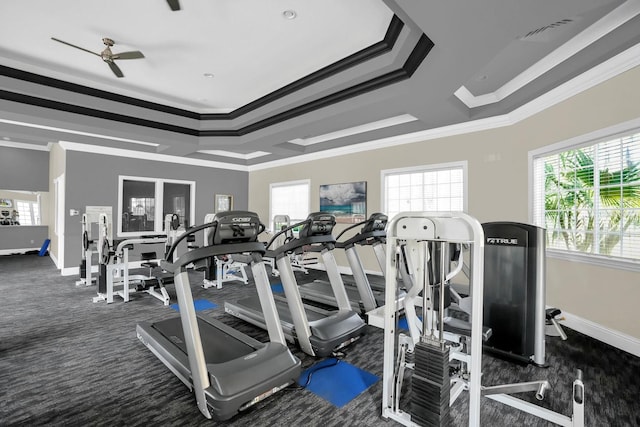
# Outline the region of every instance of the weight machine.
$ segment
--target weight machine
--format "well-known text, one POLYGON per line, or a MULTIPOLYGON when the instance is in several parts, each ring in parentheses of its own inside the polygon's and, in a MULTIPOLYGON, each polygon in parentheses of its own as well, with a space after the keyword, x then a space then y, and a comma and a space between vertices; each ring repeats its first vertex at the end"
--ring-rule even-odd
POLYGON ((490 335, 483 325, 484 246, 485 240, 482 226, 468 214, 453 212, 402 212, 393 219, 387 228, 387 272, 384 317, 384 351, 382 416, 408 426, 429 425, 448 425, 450 407, 465 390, 469 393, 469 426, 479 426, 481 397, 486 397, 563 426, 584 426, 584 387, 580 370, 573 384, 573 414, 569 417, 512 396, 513 393, 533 392, 540 401, 550 386, 547 380, 522 383, 485 386, 481 384, 482 344, 490 335), (471 327, 469 333, 456 335, 446 332, 446 297, 449 283, 462 269, 462 261, 453 270, 450 266, 452 243, 467 251, 469 271, 470 309, 469 316, 471 327), (415 306, 410 300, 419 293, 414 289, 408 291, 409 298, 401 304, 396 303, 396 277, 401 251, 406 253, 413 287, 418 286, 422 296, 422 320, 415 313, 415 306), (410 396, 407 410, 401 407, 401 396, 405 379, 405 372, 412 372, 410 379, 410 396), (409 336, 398 331, 398 319, 403 310, 411 331, 409 336), (420 321, 420 327, 414 327, 420 321))
POLYGON ((81 247, 82 245, 81 254, 81 262, 79 268, 79 273, 80 279, 75 282, 76 286, 89 286, 94 284, 95 279, 92 275, 92 257, 95 250, 97 250, 97 246, 94 241, 90 238, 91 230, 91 223, 88 215, 84 213, 81 219, 82 232, 81 247))
POLYGON ((6 209, 2 209, 0 212, 0 225, 20 225, 19 218, 19 213, 16 209, 10 210, 6 209))
POLYGON ((139 266, 150 268, 149 275, 131 274, 129 270, 137 264, 129 259, 129 252, 136 244, 159 244, 170 245, 180 233, 180 225, 175 214, 165 215, 165 226, 166 234, 127 239, 111 244, 108 238, 108 228, 105 214, 101 214, 99 220, 102 229, 98 243, 98 252, 100 263, 100 273, 98 279, 98 289, 97 296, 93 298, 93 302, 105 301, 109 304, 114 301, 114 296, 119 296, 127 303, 130 299, 130 294, 137 292, 144 292, 163 302, 164 306, 170 304, 170 298, 164 286, 166 279, 151 276, 151 270, 159 265, 160 258, 153 252, 142 253, 139 266), (123 289, 116 290, 117 286, 123 289))
MULTIPOLYGON (((249 281, 245 269, 246 263, 234 259, 233 255, 214 256, 212 260, 208 260, 205 269, 205 278, 204 276, 202 287, 206 289, 213 287, 217 289, 222 289, 222 284, 228 282, 235 281, 239 281, 246 285, 249 281)), ((215 220, 216 214, 210 214, 205 215, 204 223, 207 224, 215 220)), ((204 242, 208 241, 213 230, 211 227, 204 230, 204 242)))

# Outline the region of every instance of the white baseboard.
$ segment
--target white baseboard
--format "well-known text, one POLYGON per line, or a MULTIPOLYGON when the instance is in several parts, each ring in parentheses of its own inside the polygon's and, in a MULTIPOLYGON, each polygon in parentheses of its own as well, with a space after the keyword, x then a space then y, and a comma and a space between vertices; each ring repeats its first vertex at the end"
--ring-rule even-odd
MULTIPOLYGON (((79 267, 69 267, 61 269, 61 275, 66 276, 75 275, 79 275, 80 272, 79 267)), ((92 273, 98 273, 99 269, 97 265, 92 265, 91 270, 92 273)))
POLYGON ((49 256, 55 264, 56 268, 60 269, 60 266, 57 258, 50 250, 49 252, 49 256))
MULTIPOLYGON (((64 276, 79 275, 79 267, 68 267, 66 268, 62 268, 61 271, 61 275, 64 276)), ((92 267, 92 271, 93 273, 93 269, 92 267)))
POLYGON ((6 255, 23 254, 24 254, 29 251, 34 251, 34 250, 38 251, 42 248, 38 247, 34 247, 36 248, 24 248, 8 249, 0 250, 0 256, 6 255))
POLYGON ((562 315, 565 319, 559 322, 576 331, 634 355, 640 358, 640 339, 634 337, 621 332, 606 327, 575 315, 562 311, 562 315))

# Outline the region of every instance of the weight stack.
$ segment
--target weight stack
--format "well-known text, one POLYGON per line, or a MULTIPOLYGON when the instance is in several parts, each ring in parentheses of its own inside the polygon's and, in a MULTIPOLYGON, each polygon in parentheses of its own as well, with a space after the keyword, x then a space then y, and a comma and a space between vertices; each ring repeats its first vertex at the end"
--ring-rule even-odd
POLYGON ((87 275, 86 274, 86 259, 83 259, 80 264, 79 269, 79 277, 82 279, 86 279, 87 275))
POLYGON ((99 265, 98 286, 98 293, 105 294, 107 293, 107 268, 106 264, 101 264, 99 265))
POLYGON ((412 377, 410 407, 411 416, 413 421, 422 426, 450 426, 451 422, 449 400, 450 402, 449 351, 448 347, 443 349, 436 345, 420 342, 415 347, 414 355, 415 359, 415 370, 412 377))

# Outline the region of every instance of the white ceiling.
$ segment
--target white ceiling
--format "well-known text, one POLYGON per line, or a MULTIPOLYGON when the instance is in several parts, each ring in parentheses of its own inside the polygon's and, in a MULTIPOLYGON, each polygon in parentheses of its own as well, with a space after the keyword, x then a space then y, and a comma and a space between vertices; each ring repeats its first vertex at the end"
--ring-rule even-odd
POLYGON ((426 2, 411 0, 180 0, 181 10, 172 12, 165 0, 58 0, 3 0, 0 4, 0 91, 0 135, 5 141, 39 145, 64 140, 101 147, 120 148, 249 166, 401 135, 437 129, 510 112, 640 43, 640 0, 559 0, 545 3, 522 0, 479 0, 472 2, 426 2), (113 52, 142 51, 144 59, 115 60, 125 76, 118 79, 100 57, 51 40, 52 36, 98 54, 104 47, 102 37, 114 39, 113 52), (346 66, 322 69, 364 52, 371 54, 346 66), (295 19, 286 19, 284 11, 295 11, 295 19))
POLYGON ((292 1, 288 0, 194 1, 182 0, 180 11, 172 12, 164 0, 111 0, 107 2, 88 0, 4 0, 0 5, 0 15, 4 17, 0 30, 0 53, 4 57, 3 64, 36 73, 198 112, 229 112, 382 39, 393 14, 382 2, 367 0, 292 1), (114 76, 100 58, 53 41, 51 36, 98 53, 104 49, 102 37, 114 39, 113 53, 136 50, 145 54, 145 59, 116 61, 126 76, 122 80, 114 76), (295 19, 287 19, 282 13, 291 10, 296 12, 295 19), (204 75, 213 74, 213 79, 204 75))

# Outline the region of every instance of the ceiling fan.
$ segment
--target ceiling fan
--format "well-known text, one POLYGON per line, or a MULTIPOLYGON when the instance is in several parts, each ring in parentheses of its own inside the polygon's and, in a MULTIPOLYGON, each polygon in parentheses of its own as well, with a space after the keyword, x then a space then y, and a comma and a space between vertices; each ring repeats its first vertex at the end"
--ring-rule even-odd
POLYGON ((179 0, 167 0, 167 2, 169 6, 172 11, 179 11, 180 9, 180 5, 179 0))
POLYGON ((118 53, 113 53, 110 48, 114 45, 114 41, 109 38, 103 38, 102 40, 106 47, 102 52, 98 53, 89 50, 72 44, 53 37, 51 39, 58 42, 84 51, 100 57, 110 68, 115 75, 120 78, 125 76, 124 75, 121 70, 114 61, 122 59, 136 59, 145 58, 141 51, 130 51, 118 53))

